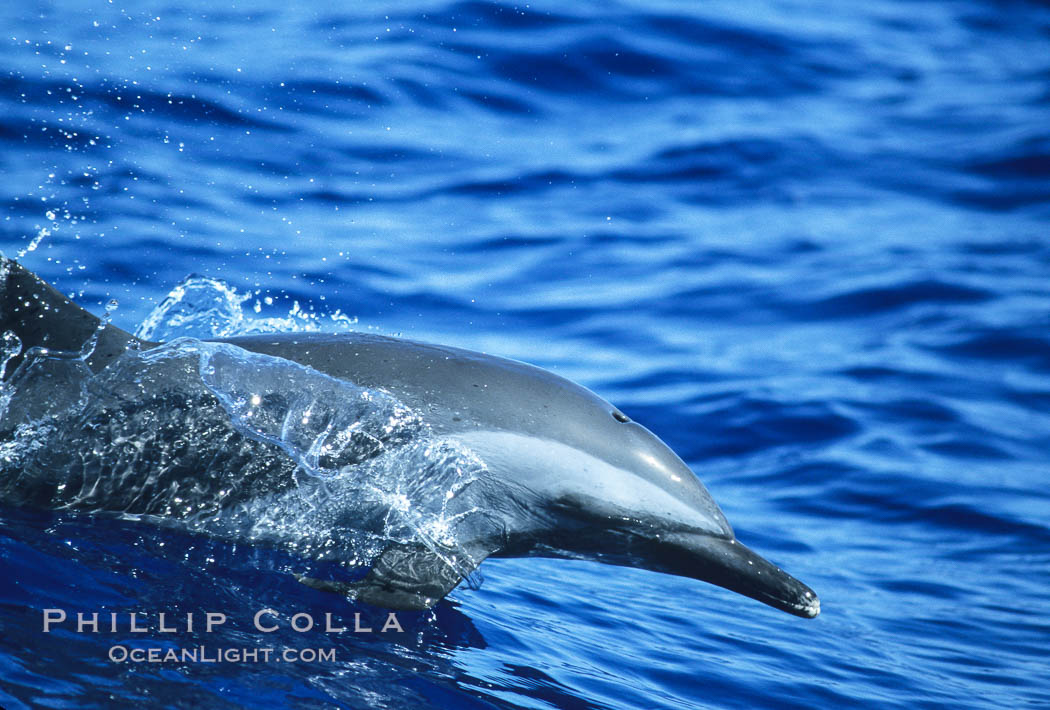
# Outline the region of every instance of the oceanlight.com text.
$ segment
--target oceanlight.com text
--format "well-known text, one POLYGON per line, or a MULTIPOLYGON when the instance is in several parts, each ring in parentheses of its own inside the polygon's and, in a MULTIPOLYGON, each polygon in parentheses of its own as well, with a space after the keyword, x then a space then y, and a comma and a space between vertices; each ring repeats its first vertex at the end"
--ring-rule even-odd
POLYGON ((275 648, 271 647, 249 648, 242 647, 214 648, 203 646, 181 648, 141 647, 129 647, 122 645, 113 645, 108 652, 108 659, 114 663, 264 663, 278 662, 293 663, 336 662, 335 648, 275 648))

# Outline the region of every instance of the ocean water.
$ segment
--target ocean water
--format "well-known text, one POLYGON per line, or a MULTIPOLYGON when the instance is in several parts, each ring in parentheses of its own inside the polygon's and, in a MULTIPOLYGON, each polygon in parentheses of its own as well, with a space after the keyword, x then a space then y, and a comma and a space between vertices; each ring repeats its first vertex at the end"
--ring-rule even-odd
POLYGON ((822 598, 822 616, 806 622, 701 582, 584 561, 488 560, 477 579, 428 613, 402 614, 403 631, 347 633, 297 632, 287 626, 294 612, 351 621, 359 606, 301 585, 283 571, 287 553, 97 516, 0 506, 0 707, 563 708, 994 708, 1050 705, 1050 126, 1050 7, 1036 1, 831 3, 807 1, 506 3, 427 1, 324 5, 286 2, 30 2, 0 6, 0 248, 99 314, 115 298, 113 322, 127 329, 186 327, 150 317, 164 298, 194 274, 246 299, 214 312, 209 328, 363 329, 470 348, 532 362, 587 385, 664 439, 704 481, 744 542, 811 585, 822 598), (43 608, 94 611, 226 612, 231 621, 206 638, 209 645, 332 650, 335 659, 282 663, 119 663, 106 655, 114 643, 180 646, 200 641, 202 634, 42 632, 43 608), (251 616, 265 607, 280 611, 280 629, 264 636, 251 627, 251 616))

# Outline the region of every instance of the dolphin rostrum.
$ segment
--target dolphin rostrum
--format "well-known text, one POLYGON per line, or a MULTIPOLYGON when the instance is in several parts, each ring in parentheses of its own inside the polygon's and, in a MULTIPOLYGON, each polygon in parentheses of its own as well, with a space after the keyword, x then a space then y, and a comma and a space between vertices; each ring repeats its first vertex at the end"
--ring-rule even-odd
MULTIPOLYGON (((721 510, 688 466, 651 432, 587 389, 535 366, 467 350, 363 333, 291 333, 250 335, 166 345, 143 341, 85 311, 16 262, 0 256, 0 329, 8 358, 2 369, 7 394, 0 398, 0 437, 11 440, 18 426, 41 421, 42 387, 68 383, 42 366, 60 353, 94 384, 87 391, 110 402, 94 413, 68 417, 64 437, 96 437, 90 453, 42 446, 17 468, 18 484, 0 485, 0 499, 49 507, 113 512, 163 521, 192 521, 194 529, 261 540, 308 534, 311 525, 320 530, 316 550, 330 549, 335 529, 369 528, 381 542, 363 579, 349 582, 299 578, 306 584, 387 608, 427 609, 449 593, 487 557, 563 557, 630 566, 707 581, 800 617, 815 618, 821 609, 814 591, 738 542, 721 510), (414 518, 410 534, 390 534, 392 513, 439 511, 436 518, 414 518), (376 462, 401 451, 401 475, 393 484, 389 466, 377 475, 376 462), (457 479, 434 459, 455 453, 457 479), (181 393, 171 384, 186 376, 198 387, 181 393), (412 442, 424 438, 429 446, 412 450, 412 442), (186 352, 199 358, 187 369, 186 352), (440 518, 443 532, 428 532, 440 518)), ((48 427, 63 418, 52 407, 48 427)))

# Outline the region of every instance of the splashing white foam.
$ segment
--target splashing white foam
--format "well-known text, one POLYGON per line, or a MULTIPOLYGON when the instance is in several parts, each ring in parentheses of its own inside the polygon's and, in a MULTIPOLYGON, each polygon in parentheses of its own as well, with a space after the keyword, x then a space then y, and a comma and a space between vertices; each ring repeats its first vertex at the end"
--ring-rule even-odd
MULTIPOLYGON (((338 311, 326 315, 304 311, 296 301, 284 316, 262 316, 262 302, 257 298, 253 307, 245 309, 245 304, 253 298, 253 293, 239 293, 236 288, 218 279, 201 276, 190 276, 171 291, 167 296, 147 317, 135 332, 137 337, 150 341, 161 342, 183 337, 206 339, 258 333, 342 331, 349 331, 358 321, 338 311)), ((273 298, 266 297, 267 305, 273 305, 273 298)))

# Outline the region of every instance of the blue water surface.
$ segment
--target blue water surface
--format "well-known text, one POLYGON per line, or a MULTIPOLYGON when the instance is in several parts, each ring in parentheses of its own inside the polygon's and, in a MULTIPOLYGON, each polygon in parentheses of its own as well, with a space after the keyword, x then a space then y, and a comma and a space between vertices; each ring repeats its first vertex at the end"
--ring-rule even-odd
POLYGON ((403 633, 299 634, 286 626, 293 612, 350 619, 356 607, 275 571, 281 554, 99 517, 0 507, 0 707, 567 708, 988 708, 1050 705, 1050 487, 1050 7, 1035 0, 835 3, 810 0, 503 2, 428 0, 359 3, 32 1, 0 4, 0 247, 95 312, 115 297, 114 322, 132 331, 191 272, 222 279, 257 303, 259 317, 346 313, 362 328, 486 351, 542 365, 593 388, 669 443, 705 482, 745 542, 811 585, 822 596, 823 615, 807 622, 698 581, 581 561, 489 560, 480 589, 459 588, 432 613, 405 614, 403 633), (190 645, 200 634, 41 632, 45 610, 226 612, 232 621, 207 639, 210 645, 334 648, 336 660, 310 663, 132 664, 106 658, 113 643, 190 645), (281 629, 263 638, 249 622, 264 607, 285 614, 281 629))

